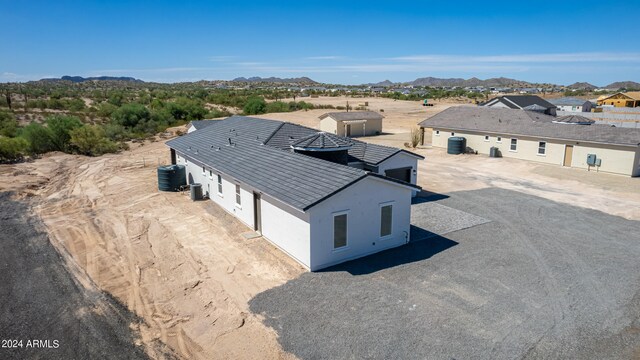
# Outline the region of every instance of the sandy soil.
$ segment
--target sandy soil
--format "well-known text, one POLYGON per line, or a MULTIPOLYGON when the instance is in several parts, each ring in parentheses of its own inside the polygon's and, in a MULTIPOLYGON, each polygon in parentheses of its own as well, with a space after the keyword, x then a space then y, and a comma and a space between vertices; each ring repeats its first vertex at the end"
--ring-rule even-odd
POLYGON ((168 150, 162 142, 155 142, 122 154, 91 158, 54 153, 34 162, 0 167, 0 191, 16 190, 19 197, 31 197, 36 204, 35 209, 45 224, 55 246, 61 246, 100 288, 108 292, 146 321, 140 330, 144 341, 161 340, 185 358, 207 359, 220 358, 289 358, 278 345, 275 333, 248 311, 247 301, 258 293, 292 279, 304 271, 300 266, 261 238, 246 240, 240 235, 249 230, 232 217, 209 202, 191 202, 186 194, 157 192, 155 165, 168 161, 168 150))

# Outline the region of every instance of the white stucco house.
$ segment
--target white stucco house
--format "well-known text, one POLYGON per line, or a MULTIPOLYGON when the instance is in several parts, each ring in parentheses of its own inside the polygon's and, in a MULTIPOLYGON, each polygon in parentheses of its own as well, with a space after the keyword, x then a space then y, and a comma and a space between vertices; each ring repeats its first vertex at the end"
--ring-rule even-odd
POLYGON ((562 97, 564 98, 550 99, 549 100, 550 103, 556 106, 557 111, 570 112, 590 112, 594 107, 593 103, 587 100, 570 97, 562 97))
POLYGON ((326 113, 320 116, 320 129, 325 132, 341 136, 351 137, 381 135, 383 126, 382 121, 384 117, 379 113, 371 111, 351 111, 349 112, 334 112, 326 113))
POLYGON ((176 163, 185 166, 189 183, 200 183, 207 197, 310 270, 314 271, 363 256, 405 244, 409 241, 411 201, 412 195, 421 188, 416 186, 417 162, 422 156, 399 149, 365 143, 298 125, 280 121, 234 116, 166 142, 176 163))

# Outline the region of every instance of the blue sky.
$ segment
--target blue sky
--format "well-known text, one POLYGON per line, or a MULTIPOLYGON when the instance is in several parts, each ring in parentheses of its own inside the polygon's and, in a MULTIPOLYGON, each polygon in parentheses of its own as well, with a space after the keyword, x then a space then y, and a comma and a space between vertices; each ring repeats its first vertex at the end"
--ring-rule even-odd
POLYGON ((241 76, 309 77, 322 82, 356 84, 386 80, 409 81, 419 77, 510 77, 528 81, 564 84, 585 81, 598 85, 624 80, 640 81, 640 1, 407 1, 230 1, 28 1, 0 0, 0 33, 3 39, 0 60, 0 82, 24 81, 66 75, 97 76, 131 76, 145 80, 165 82, 229 79, 241 76))

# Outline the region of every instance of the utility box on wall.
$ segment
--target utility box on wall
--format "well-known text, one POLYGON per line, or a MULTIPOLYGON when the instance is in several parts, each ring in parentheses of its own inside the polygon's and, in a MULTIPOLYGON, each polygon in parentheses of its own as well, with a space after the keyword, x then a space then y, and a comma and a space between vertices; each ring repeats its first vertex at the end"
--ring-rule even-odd
POLYGON ((587 157, 587 164, 590 166, 595 166, 596 164, 596 154, 588 154, 587 157))

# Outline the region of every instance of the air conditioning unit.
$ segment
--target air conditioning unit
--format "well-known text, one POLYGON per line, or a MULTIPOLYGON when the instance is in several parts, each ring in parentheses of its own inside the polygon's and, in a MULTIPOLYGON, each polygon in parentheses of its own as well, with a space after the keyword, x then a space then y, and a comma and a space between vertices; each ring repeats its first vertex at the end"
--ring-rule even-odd
POLYGON ((595 166, 597 158, 596 159, 596 154, 588 154, 587 157, 587 164, 590 166, 595 166))

